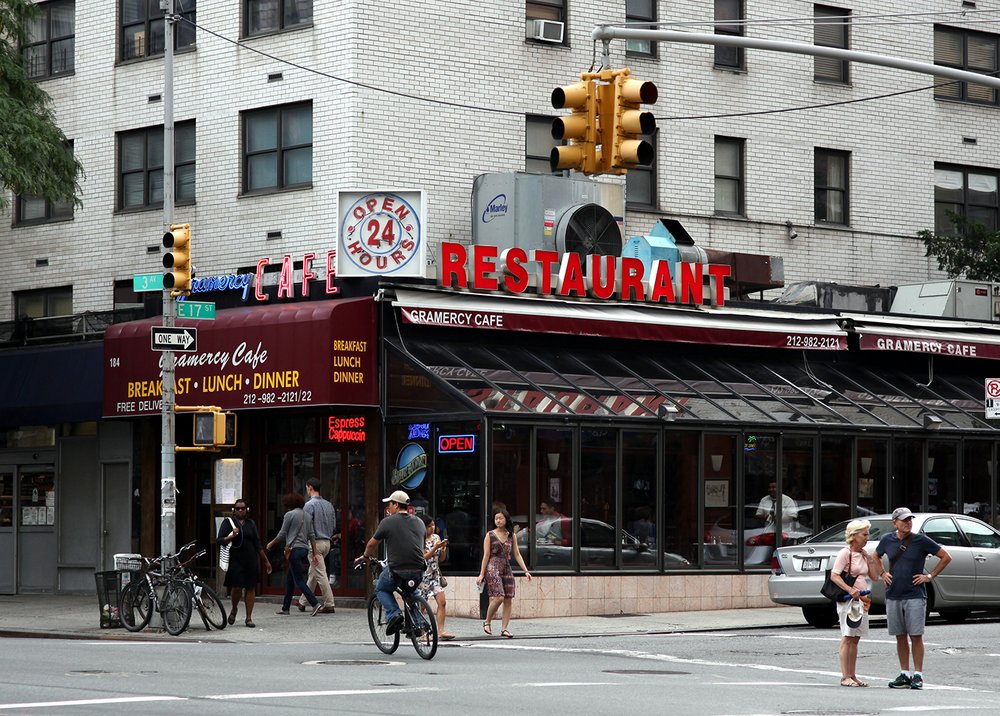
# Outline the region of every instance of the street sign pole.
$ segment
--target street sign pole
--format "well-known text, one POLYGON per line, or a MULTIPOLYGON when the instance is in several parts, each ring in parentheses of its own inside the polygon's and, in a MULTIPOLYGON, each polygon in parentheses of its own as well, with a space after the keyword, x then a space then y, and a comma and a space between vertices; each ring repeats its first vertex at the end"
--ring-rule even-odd
MULTIPOLYGON (((160 554, 171 554, 175 551, 176 539, 176 501, 175 436, 175 352, 167 350, 162 355, 161 465, 160 554)), ((174 128, 173 95, 174 11, 174 0, 160 0, 160 7, 165 13, 163 110, 164 117, 163 160, 163 212, 164 232, 168 231, 173 223, 174 215, 174 128)), ((163 327, 173 327, 175 322, 176 303, 169 289, 163 289, 163 327)))

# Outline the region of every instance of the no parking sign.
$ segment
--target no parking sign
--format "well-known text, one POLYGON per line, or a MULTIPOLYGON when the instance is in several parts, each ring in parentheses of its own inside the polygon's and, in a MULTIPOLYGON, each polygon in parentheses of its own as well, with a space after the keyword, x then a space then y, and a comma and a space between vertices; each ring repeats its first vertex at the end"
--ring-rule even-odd
POLYGON ((996 418, 1000 418, 1000 378, 985 379, 985 416, 987 419, 996 418))

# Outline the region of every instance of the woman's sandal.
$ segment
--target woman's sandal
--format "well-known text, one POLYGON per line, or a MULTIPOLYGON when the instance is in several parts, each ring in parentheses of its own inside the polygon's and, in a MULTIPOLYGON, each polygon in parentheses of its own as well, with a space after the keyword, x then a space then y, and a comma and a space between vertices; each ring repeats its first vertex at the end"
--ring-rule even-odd
POLYGON ((442 640, 449 641, 454 639, 456 635, 449 633, 444 632, 439 634, 439 638, 442 640))
POLYGON ((254 622, 248 619, 245 622, 246 627, 251 628, 255 628, 256 626, 254 622))
POLYGON ((234 608, 230 613, 228 616, 228 623, 229 625, 233 625, 235 623, 237 612, 238 611, 234 608))
POLYGON ((840 684, 843 687, 859 687, 863 684, 849 677, 841 679, 840 684))
POLYGON ((483 631, 488 635, 492 636, 492 631, 491 624, 488 622, 483 621, 483 631))
POLYGON ((501 631, 501 636, 505 638, 513 638, 513 634, 509 631, 505 629, 501 631))
POLYGON ((865 682, 855 677, 852 677, 853 680, 858 687, 868 687, 869 685, 865 682))

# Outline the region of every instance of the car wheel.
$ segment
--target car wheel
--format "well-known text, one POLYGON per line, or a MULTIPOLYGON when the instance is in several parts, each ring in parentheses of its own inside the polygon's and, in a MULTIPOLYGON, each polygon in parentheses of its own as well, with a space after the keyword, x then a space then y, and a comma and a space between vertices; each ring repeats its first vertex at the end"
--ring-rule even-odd
POLYGON ((965 621, 970 615, 970 610, 962 609, 949 609, 939 611, 940 616, 946 621, 950 623, 960 623, 965 621))
POLYGON ((816 628, 830 628, 836 625, 838 621, 837 613, 835 606, 831 604, 828 606, 802 606, 803 615, 807 623, 816 628))

